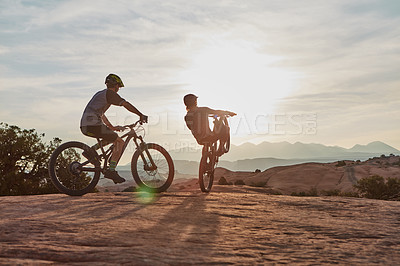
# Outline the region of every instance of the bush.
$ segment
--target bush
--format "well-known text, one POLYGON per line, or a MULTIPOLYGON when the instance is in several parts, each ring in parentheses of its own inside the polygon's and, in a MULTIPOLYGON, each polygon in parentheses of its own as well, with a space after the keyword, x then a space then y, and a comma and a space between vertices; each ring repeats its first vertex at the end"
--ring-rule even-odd
POLYGON ((306 196, 313 197, 318 196, 318 192, 316 188, 315 187, 311 188, 308 192, 301 191, 303 192, 293 192, 292 191, 291 196, 306 196))
POLYGON ((326 196, 332 196, 349 197, 358 197, 358 193, 354 191, 348 192, 343 192, 338 189, 333 189, 331 190, 323 190, 321 191, 321 195, 326 196))
POLYGON ((229 184, 225 178, 225 177, 222 176, 219 180, 218 183, 218 185, 229 185, 229 184))
POLYGON ((358 190, 360 196, 372 199, 391 200, 400 200, 400 180, 396 178, 387 178, 386 183, 384 177, 377 175, 372 176, 360 179, 354 186, 355 189, 358 190))
POLYGON ((235 180, 234 185, 240 185, 238 186, 242 185, 246 185, 245 184, 243 180, 235 180))
POLYGON ((135 192, 136 191, 136 187, 132 186, 126 188, 121 192, 135 192))
POLYGON ((267 183, 266 181, 259 181, 261 182, 256 182, 251 184, 250 186, 257 187, 265 187, 267 183))
POLYGON ((346 162, 344 161, 338 161, 336 165, 336 167, 339 167, 346 166, 346 162))
POLYGON ((256 169, 255 172, 256 173, 261 173, 261 170, 260 169, 256 169))
POLYGON ((325 190, 321 191, 321 195, 326 196, 341 196, 342 194, 342 192, 338 189, 334 189, 332 190, 325 190))
POLYGON ((0 123, 0 195, 23 195, 53 193, 59 193, 53 185, 48 174, 48 161, 51 154, 57 146, 61 143, 60 139, 56 138, 48 144, 42 143, 43 134, 39 134, 33 129, 22 129, 16 126, 0 123))

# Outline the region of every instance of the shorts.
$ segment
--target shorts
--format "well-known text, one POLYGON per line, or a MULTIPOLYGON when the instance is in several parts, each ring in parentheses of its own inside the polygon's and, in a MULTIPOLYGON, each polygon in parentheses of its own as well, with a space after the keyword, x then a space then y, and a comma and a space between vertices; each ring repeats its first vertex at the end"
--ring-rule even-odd
POLYGON ((215 142, 219 140, 221 142, 226 142, 228 138, 230 133, 229 134, 230 129, 229 127, 221 124, 215 130, 211 132, 211 134, 207 136, 200 139, 196 139, 198 143, 198 144, 203 145, 206 143, 211 143, 215 142))
POLYGON ((103 139, 110 142, 114 142, 118 137, 118 135, 117 133, 113 131, 105 125, 97 125, 95 126, 82 126, 81 128, 81 132, 85 135, 90 137, 99 138, 103 139))

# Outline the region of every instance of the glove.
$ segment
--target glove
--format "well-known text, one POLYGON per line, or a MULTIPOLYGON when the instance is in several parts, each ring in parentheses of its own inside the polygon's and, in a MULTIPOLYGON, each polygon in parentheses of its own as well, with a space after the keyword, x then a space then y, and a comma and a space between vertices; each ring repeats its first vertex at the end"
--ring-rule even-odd
POLYGON ((144 115, 141 115, 140 117, 140 121, 144 123, 147 123, 148 121, 148 116, 144 115))

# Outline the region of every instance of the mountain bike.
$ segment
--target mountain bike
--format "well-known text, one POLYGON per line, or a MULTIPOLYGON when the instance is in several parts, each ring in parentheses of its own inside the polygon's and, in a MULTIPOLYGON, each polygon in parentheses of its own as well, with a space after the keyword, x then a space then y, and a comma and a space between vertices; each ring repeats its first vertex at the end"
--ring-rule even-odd
MULTIPOLYGON (((73 141, 62 144, 52 153, 49 163, 49 174, 52 181, 55 186, 60 192, 73 196, 80 196, 93 191, 99 181, 100 175, 108 169, 108 165, 114 146, 113 144, 107 149, 104 148, 110 144, 98 138, 97 139, 98 144, 91 147, 81 142, 73 141), (101 150, 99 155, 96 150, 97 146, 101 150)), ((174 165, 171 157, 167 151, 160 145, 153 143, 146 143, 144 140, 144 129, 140 120, 132 124, 123 127, 130 130, 120 138, 124 139, 124 144, 120 159, 131 139, 136 146, 136 149, 131 160, 131 170, 133 177, 139 188, 139 189, 154 193, 159 193, 167 190, 173 181, 174 173, 174 165)))
MULTIPOLYGON (((202 157, 200 161, 199 168, 199 185, 202 192, 210 192, 213 184, 214 178, 214 172, 216 167, 218 163, 219 158, 222 154, 218 155, 217 152, 219 149, 218 144, 218 140, 211 142, 204 142, 202 153, 202 157)), ((230 130, 227 118, 230 116, 226 115, 220 116, 214 115, 209 117, 214 118, 214 126, 213 130, 215 133, 225 127, 227 130, 226 142, 224 144, 221 148, 223 153, 227 153, 230 148, 230 130)))

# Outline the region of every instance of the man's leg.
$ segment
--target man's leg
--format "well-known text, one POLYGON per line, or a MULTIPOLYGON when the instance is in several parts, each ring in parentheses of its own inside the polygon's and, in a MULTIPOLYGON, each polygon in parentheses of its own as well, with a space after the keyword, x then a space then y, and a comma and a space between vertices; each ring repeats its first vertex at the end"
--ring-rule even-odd
POLYGON ((118 161, 121 155, 124 143, 124 142, 121 137, 117 137, 117 138, 114 142, 114 147, 112 155, 111 154, 109 169, 114 172, 117 165, 117 161, 118 161))
POLYGON ((117 162, 121 155, 124 142, 118 135, 118 134, 111 130, 107 127, 104 125, 102 129, 103 131, 102 130, 103 135, 102 136, 106 141, 113 142, 114 144, 113 152, 110 159, 109 167, 104 174, 105 177, 111 179, 116 183, 120 183, 125 182, 125 179, 120 176, 119 175, 115 169, 117 165, 117 162))
POLYGON ((229 134, 229 127, 225 126, 227 125, 221 125, 219 129, 218 135, 219 145, 217 153, 219 157, 225 153, 225 147, 224 147, 227 141, 229 134))

